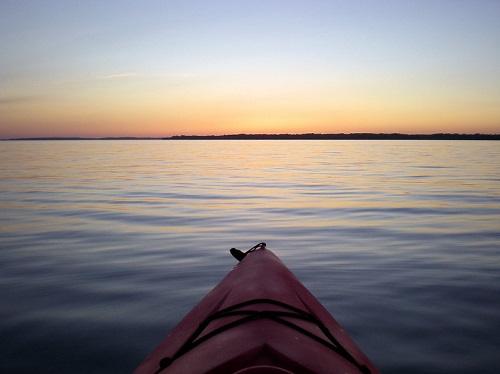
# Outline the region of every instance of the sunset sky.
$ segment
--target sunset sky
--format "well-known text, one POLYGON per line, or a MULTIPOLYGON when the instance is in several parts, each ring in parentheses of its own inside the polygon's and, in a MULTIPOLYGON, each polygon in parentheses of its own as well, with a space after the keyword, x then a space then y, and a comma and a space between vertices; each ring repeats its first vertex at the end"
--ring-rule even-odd
POLYGON ((0 138, 60 136, 135 136, 158 137, 184 134, 392 132, 411 133, 457 132, 462 133, 500 133, 500 0, 339 0, 225 1, 27 0, 0 1, 0 138))

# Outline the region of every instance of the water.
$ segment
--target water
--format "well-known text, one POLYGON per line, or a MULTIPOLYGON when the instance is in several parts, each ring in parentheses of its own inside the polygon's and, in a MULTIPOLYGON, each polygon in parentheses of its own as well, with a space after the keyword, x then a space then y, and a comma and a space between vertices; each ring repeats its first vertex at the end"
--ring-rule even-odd
POLYGON ((481 141, 39 141, 0 142, 0 373, 130 373, 168 332, 236 263, 227 250, 233 246, 245 249, 264 240, 335 317, 383 373, 500 373, 500 142, 481 141))

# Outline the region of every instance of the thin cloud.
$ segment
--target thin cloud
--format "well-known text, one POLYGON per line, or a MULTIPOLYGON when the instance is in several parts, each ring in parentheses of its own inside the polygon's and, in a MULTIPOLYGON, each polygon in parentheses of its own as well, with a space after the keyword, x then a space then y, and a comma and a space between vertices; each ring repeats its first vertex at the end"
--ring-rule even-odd
POLYGON ((144 74, 134 73, 120 73, 122 74, 117 74, 107 75, 103 76, 95 77, 84 79, 85 81, 100 80, 104 80, 115 79, 131 77, 138 76, 144 76, 144 74))
POLYGON ((23 96, 8 96, 0 97, 0 105, 4 105, 21 104, 35 101, 39 100, 39 97, 31 95, 27 95, 23 96))
POLYGON ((69 80, 54 82, 59 84, 64 83, 71 83, 86 82, 108 80, 112 80, 129 78, 138 77, 155 78, 156 77, 160 78, 181 79, 187 79, 192 78, 197 76, 197 74, 189 73, 157 73, 153 74, 137 73, 119 73, 117 74, 111 74, 107 75, 84 78, 72 80, 69 80))

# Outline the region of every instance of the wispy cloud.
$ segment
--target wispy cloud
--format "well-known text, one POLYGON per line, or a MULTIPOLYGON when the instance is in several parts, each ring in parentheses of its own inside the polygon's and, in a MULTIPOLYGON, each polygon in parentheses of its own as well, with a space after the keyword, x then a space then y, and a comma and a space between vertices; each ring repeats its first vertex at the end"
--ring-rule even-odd
POLYGON ((123 78, 133 77, 140 76, 145 76, 145 74, 135 73, 121 73, 119 74, 106 75, 104 76, 92 77, 85 79, 83 79, 83 81, 102 80, 118 79, 123 78))
POLYGON ((133 77, 153 77, 176 78, 192 78, 198 75, 193 73, 187 73, 176 72, 172 73, 125 73, 108 75, 90 78, 86 80, 102 80, 115 79, 133 77))
POLYGON ((175 72, 173 73, 121 73, 90 77, 70 80, 66 80, 53 82, 57 84, 68 83, 89 82, 93 81, 116 80, 136 77, 153 78, 181 79, 187 79, 192 78, 198 75, 193 73, 187 73, 175 72))
POLYGON ((14 96, 6 96, 0 97, 0 105, 4 105, 21 104, 35 101, 39 99, 39 97, 31 95, 20 95, 16 96, 12 95, 14 96))

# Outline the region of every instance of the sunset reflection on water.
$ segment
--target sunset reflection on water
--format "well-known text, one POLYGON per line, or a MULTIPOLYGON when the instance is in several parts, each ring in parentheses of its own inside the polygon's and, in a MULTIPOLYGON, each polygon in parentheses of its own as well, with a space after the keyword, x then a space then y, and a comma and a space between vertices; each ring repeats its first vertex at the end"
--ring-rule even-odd
POLYGON ((131 372, 160 339, 236 264, 228 252, 230 247, 248 248, 263 240, 339 321, 383 373, 418 372, 425 366, 429 372, 496 372, 500 365, 496 356, 500 343, 492 331, 500 331, 497 315, 500 289, 498 216, 500 212, 499 149, 496 142, 449 141, 150 141, 63 141, 1 142, 0 180, 1 299, 0 332, 9 345, 0 361, 2 372, 23 372, 39 366, 61 373, 80 368, 80 373, 131 372), (98 368, 88 363, 96 359, 107 364, 98 368))

